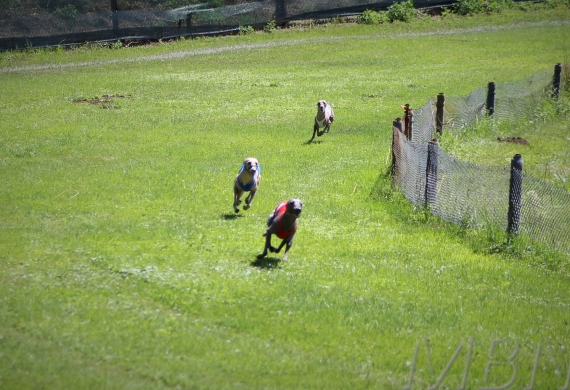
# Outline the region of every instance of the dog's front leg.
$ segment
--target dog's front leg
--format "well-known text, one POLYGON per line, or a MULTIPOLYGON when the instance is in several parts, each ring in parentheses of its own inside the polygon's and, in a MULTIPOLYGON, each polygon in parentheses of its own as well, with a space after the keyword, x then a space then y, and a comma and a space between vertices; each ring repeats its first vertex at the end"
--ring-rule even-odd
POLYGON ((315 121, 314 128, 314 129, 312 137, 309 141, 310 142, 312 142, 314 140, 315 136, 316 135, 319 128, 318 124, 315 121))
POLYGON ((252 190, 248 195, 245 200, 246 204, 243 208, 245 210, 249 209, 254 198, 256 193, 256 190, 252 190))
POLYGON ((283 257, 282 259, 283 261, 287 261, 289 251, 292 246, 293 242, 293 238, 291 238, 291 239, 287 241, 286 246, 285 252, 283 257))
POLYGON ((260 259, 264 258, 267 254, 268 253, 268 249, 272 249, 271 244, 271 235, 270 233, 266 231, 263 235, 266 237, 265 244, 264 248, 263 253, 258 255, 257 258, 260 259))
POLYGON ((243 193, 244 192, 240 189, 235 188, 234 191, 234 200, 233 207, 236 214, 237 212, 238 214, 239 210, 237 207, 241 204, 241 200, 240 199, 243 193))

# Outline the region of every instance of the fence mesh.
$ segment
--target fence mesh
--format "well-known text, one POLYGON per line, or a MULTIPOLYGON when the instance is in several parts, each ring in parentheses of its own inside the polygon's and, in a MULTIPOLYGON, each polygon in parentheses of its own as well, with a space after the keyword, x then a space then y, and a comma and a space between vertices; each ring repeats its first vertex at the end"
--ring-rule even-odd
MULTIPOLYGON (((503 121, 514 121, 528 114, 549 94, 553 75, 551 71, 545 70, 534 75, 527 79, 514 82, 498 83, 495 90, 495 101, 493 119, 503 121)), ((487 114, 487 87, 478 89, 466 96, 454 96, 445 98, 445 105, 444 124, 447 131, 456 131, 473 125, 487 114)), ((431 99, 422 107, 413 111, 413 129, 412 138, 413 142, 427 142, 435 136, 436 127, 435 123, 436 107, 436 99, 431 99)))
MULTIPOLYGON (((186 3, 181 0, 143 0, 136 2, 116 0, 117 8, 112 10, 113 0, 87 2, 82 0, 25 1, 13 0, 0 8, 0 51, 37 47, 74 44, 96 41, 111 41, 131 39, 163 39, 186 36, 214 35, 239 31, 239 27, 251 26, 255 28, 262 28, 270 21, 274 20, 278 26, 296 20, 323 19, 360 14, 367 9, 376 10, 385 10, 391 5, 402 0, 383 0, 379 1, 359 0, 230 0, 205 1, 195 4, 197 0, 188 0, 187 5, 176 8, 168 5, 186 3), (29 2, 28 7, 18 7, 17 4, 29 2), (132 7, 135 2, 140 9, 124 9, 132 7), (58 3, 60 7, 49 6, 58 3), (214 8, 212 4, 221 5, 214 8)), ((453 0, 414 0, 414 7, 419 8, 451 5, 453 0)))
MULTIPOLYGON (((437 147, 437 186, 429 193, 426 188, 428 171, 433 171, 433 166, 428 170, 428 142, 436 136, 436 99, 431 99, 421 108, 413 111, 412 141, 408 140, 398 128, 393 127, 393 180, 410 202, 419 207, 429 206, 431 212, 446 221, 473 228, 493 225, 505 231, 509 228, 508 222, 511 167, 488 167, 461 161, 437 147)), ((510 199, 520 206, 520 226, 511 227, 512 231, 520 232, 557 250, 570 253, 570 193, 555 185, 522 172, 522 199, 510 199)), ((494 118, 501 120, 514 120, 528 113, 551 91, 552 71, 543 71, 528 79, 517 82, 496 84, 496 94, 494 118)), ((465 97, 445 97, 444 131, 454 131, 475 124, 486 112, 487 88, 481 88, 465 97)))

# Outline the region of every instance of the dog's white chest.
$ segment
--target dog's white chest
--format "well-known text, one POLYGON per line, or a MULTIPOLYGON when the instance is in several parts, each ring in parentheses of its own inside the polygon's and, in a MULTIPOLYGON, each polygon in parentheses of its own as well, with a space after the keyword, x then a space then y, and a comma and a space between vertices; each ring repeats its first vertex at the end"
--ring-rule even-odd
POLYGON ((332 115, 332 110, 330 106, 328 104, 325 108, 324 113, 324 117, 320 120, 318 119, 318 115, 315 119, 319 127, 323 127, 327 124, 329 123, 329 119, 332 115))

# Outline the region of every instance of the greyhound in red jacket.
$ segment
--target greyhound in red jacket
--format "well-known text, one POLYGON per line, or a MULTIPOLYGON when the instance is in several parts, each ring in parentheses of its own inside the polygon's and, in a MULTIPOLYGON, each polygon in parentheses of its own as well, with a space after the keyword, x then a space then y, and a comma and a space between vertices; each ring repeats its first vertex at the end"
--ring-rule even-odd
POLYGON ((279 253, 283 246, 286 245, 283 261, 286 261, 288 256, 288 252, 292 245, 294 236, 298 225, 298 219, 302 210, 302 202, 298 199, 293 199, 281 202, 277 207, 270 215, 267 222, 268 227, 263 235, 266 239, 265 245, 263 253, 258 255, 257 258, 261 259, 265 257, 269 251, 273 253, 279 253), (274 234, 283 240, 277 249, 271 245, 271 236, 274 234))

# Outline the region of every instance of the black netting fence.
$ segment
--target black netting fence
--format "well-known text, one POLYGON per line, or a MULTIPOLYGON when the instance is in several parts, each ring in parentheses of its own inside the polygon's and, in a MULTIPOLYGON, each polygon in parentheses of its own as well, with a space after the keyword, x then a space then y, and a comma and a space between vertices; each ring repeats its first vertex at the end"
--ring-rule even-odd
MULTIPOLYGON (((278 26, 294 20, 325 19, 359 14, 368 9, 375 10, 386 10, 389 6, 402 0, 371 1, 367 0, 267 0, 256 1, 246 0, 217 0, 196 4, 192 1, 187 2, 176 0, 141 0, 137 2, 124 0, 100 0, 91 2, 84 0, 59 1, 59 6, 49 8, 44 5, 51 3, 31 0, 9 0, 4 9, 0 9, 0 51, 37 47, 74 44, 97 41, 136 40, 151 40, 208 35, 215 35, 236 32, 242 27, 262 28, 273 20, 278 26), (139 9, 123 9, 133 7, 133 3, 137 4, 139 9), (29 3, 26 8, 21 3, 29 3)), ((452 4, 452 0, 414 0, 415 8, 427 8, 452 4)), ((58 4, 58 0, 53 0, 51 4, 58 4)))
MULTIPOLYGON (((411 131, 393 126, 393 180, 410 202, 417 206, 428 207, 432 213, 447 221, 469 227, 476 228, 495 226, 505 231, 524 234, 555 249, 570 253, 570 193, 555 185, 532 176, 512 167, 487 167, 459 160, 442 150, 434 139, 437 135, 437 99, 432 99, 421 108, 412 112, 411 131), (411 140, 405 136, 411 132, 411 140)), ((520 82, 496 84, 493 117, 502 120, 513 120, 527 114, 552 92, 553 71, 544 71, 520 82)), ((482 88, 465 97, 445 98, 443 125, 443 131, 454 131, 474 124, 489 113, 488 100, 489 88, 482 88)))

